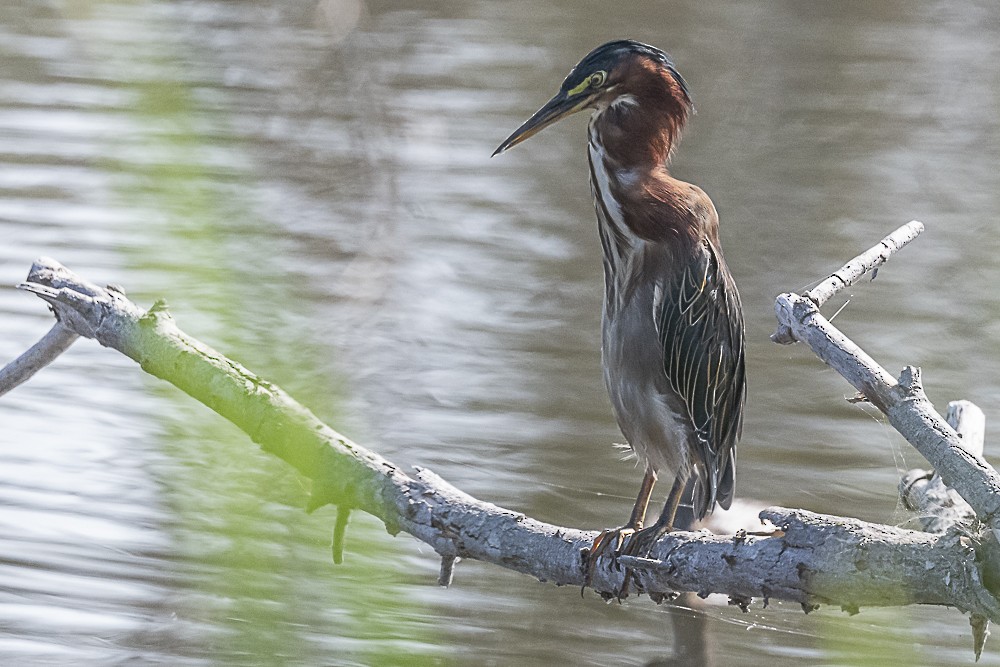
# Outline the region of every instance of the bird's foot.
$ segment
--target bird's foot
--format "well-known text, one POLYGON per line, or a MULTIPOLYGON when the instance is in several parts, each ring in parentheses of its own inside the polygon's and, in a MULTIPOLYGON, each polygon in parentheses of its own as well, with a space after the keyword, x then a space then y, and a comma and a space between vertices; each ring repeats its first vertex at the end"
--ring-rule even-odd
MULTIPOLYGON (((617 556, 621 553, 623 548, 636 533, 635 527, 626 525, 620 528, 603 530, 595 539, 584 558, 585 576, 585 582, 581 592, 591 585, 598 561, 602 556, 611 555, 613 564, 617 567, 617 556)), ((627 571, 622 588, 615 594, 619 601, 627 597, 630 571, 627 571)))
MULTIPOLYGON (((633 532, 617 551, 616 556, 626 555, 641 558, 646 558, 656 543, 664 534, 669 533, 670 529, 659 524, 655 524, 644 529, 633 532)), ((627 594, 630 583, 635 573, 631 568, 626 568, 622 590, 619 594, 619 599, 623 599, 627 594)), ((636 578, 637 589, 641 592, 641 585, 636 578)))
POLYGON ((646 558, 656 543, 662 536, 671 531, 670 527, 666 527, 659 524, 658 523, 633 533, 622 546, 617 555, 626 555, 641 558, 646 558))

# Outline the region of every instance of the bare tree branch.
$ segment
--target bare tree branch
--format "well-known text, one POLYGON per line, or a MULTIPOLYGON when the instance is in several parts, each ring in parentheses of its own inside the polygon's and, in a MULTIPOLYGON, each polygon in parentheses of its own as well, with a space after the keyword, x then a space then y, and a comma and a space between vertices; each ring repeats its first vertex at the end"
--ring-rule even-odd
MULTIPOLYGON (((795 339, 806 343, 820 359, 837 371, 887 417, 890 423, 930 462, 947 486, 954 488, 973 508, 980 520, 1000 536, 1000 475, 980 456, 964 449, 957 434, 934 409, 924 392, 919 368, 905 367, 897 381, 880 365, 824 317, 813 300, 805 296, 788 293, 777 296, 775 309, 779 323, 790 330, 795 339)), ((873 258, 870 263, 858 268, 862 271, 873 268, 880 262, 873 258)), ((780 338, 781 329, 771 338, 780 338)))
MULTIPOLYGON (((914 220, 902 226, 884 238, 876 245, 851 260, 824 280, 803 295, 820 308, 832 297, 844 289, 854 284, 869 272, 877 272, 878 267, 887 262, 889 258, 918 236, 925 228, 921 222, 914 220)), ((778 328, 771 337, 772 341, 781 344, 791 344, 797 340, 788 326, 780 322, 778 328)))
MULTIPOLYGON (((933 533, 943 533, 956 524, 970 523, 975 520, 975 512, 956 490, 947 486, 939 474, 932 470, 912 469, 903 475, 899 484, 900 496, 907 508, 916 512, 924 530, 933 533)), ((961 446, 973 455, 982 456, 985 436, 985 415, 979 407, 969 401, 962 400, 950 402, 945 419, 959 436, 961 446)))
MULTIPOLYGON (((904 367, 898 381, 821 315, 817 309, 835 293, 886 261, 890 255, 914 238, 924 229, 921 223, 914 221, 895 231, 874 248, 859 256, 805 295, 783 294, 776 299, 776 312, 780 325, 771 340, 784 344, 801 340, 809 345, 819 358, 836 370, 888 417, 889 421, 934 467, 935 471, 910 470, 900 481, 900 492, 908 506, 920 511, 925 530, 941 534, 961 535, 976 546, 979 578, 985 583, 978 591, 985 605, 996 600, 992 592, 1000 581, 1000 476, 982 457, 985 419, 981 409, 965 400, 950 403, 947 422, 936 412, 924 393, 918 368, 904 367), (979 533, 976 518, 991 529, 989 537, 979 533)), ((997 619, 973 610, 970 621, 975 655, 979 659, 989 633, 989 621, 997 619)))
MULTIPOLYGON (((390 462, 337 433, 276 386, 179 330, 161 301, 146 312, 127 299, 120 289, 102 289, 77 277, 53 260, 38 260, 22 287, 46 300, 68 327, 136 360, 148 372, 170 382, 246 431, 263 449, 285 460, 313 481, 310 510, 332 502, 340 507, 334 542, 335 557, 342 542, 348 509, 359 509, 383 519, 390 533, 404 531, 431 545, 442 558, 440 582, 450 582, 458 558, 475 558, 559 584, 584 585, 583 556, 597 533, 547 524, 469 496, 428 470, 418 468, 411 477, 390 462)), ((991 621, 1000 618, 1000 605, 983 584, 974 541, 959 533, 932 534, 797 510, 770 508, 760 514, 781 529, 765 535, 718 536, 705 533, 675 532, 663 537, 647 559, 630 559, 641 590, 660 600, 676 591, 728 594, 733 602, 745 607, 752 597, 797 601, 807 610, 821 603, 836 604, 853 613, 863 606, 921 603, 954 606, 991 621)), ((855 347, 835 352, 817 345, 834 362, 853 357, 842 365, 890 411, 919 403, 919 384, 910 377, 908 384, 898 383, 855 347), (892 403, 877 391, 899 392, 892 403)), ((797 338, 809 341, 813 331, 829 332, 813 301, 783 294, 777 310, 797 338)), ((624 557, 619 565, 602 558, 591 585, 602 594, 622 589, 624 557)), ((968 452, 958 456, 947 449, 940 455, 942 475, 950 483, 968 468, 968 452)), ((923 421, 897 417, 893 423, 906 428, 923 427, 923 421)), ((837 332, 832 348, 849 341, 837 332)), ((878 251, 876 263, 885 262, 884 250, 878 251)))
MULTIPOLYGON (((975 513, 966 501, 953 489, 947 486, 937 472, 914 469, 904 474, 899 483, 900 496, 907 508, 916 511, 925 531, 941 534, 953 529, 961 534, 965 525, 975 525, 975 513)), ((945 419, 961 438, 961 446, 972 454, 981 456, 984 448, 985 432, 985 415, 979 407, 969 401, 962 400, 950 402, 945 419)), ((979 613, 971 613, 970 623, 973 633, 973 647, 976 660, 979 660, 989 634, 989 619, 979 613)), ((996 560, 996 549, 981 548, 988 559, 996 560)), ((997 568, 987 559, 984 580, 997 568)))
POLYGON ((47 333, 35 344, 16 359, 0 370, 0 397, 17 386, 30 379, 33 375, 52 362, 78 339, 79 335, 57 321, 47 333))

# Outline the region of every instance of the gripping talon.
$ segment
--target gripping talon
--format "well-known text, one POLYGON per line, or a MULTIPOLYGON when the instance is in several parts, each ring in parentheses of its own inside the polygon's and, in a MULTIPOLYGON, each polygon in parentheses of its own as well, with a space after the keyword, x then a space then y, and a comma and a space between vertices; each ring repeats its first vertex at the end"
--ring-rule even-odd
MULTIPOLYGON (((636 532, 635 528, 631 526, 625 526, 621 528, 603 530, 594 540, 585 558, 585 582, 581 592, 591 586, 596 569, 598 560, 605 555, 610 554, 613 566, 618 570, 617 556, 622 553, 622 549, 636 532)), ((628 585, 627 580, 617 595, 620 600, 627 596, 628 585)))

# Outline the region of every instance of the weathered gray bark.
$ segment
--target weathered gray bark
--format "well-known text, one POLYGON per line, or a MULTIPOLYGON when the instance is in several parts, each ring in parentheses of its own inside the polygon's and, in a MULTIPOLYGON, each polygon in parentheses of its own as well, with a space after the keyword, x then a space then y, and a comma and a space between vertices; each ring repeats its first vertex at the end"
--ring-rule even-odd
POLYGON ((45 336, 17 358, 0 370, 0 397, 26 381, 43 368, 49 364, 70 347, 80 336, 57 321, 45 336))
MULTIPOLYGON (((852 259, 813 288, 804 295, 820 309, 828 300, 844 289, 856 283, 869 272, 877 272, 878 268, 889 260, 891 256, 917 237, 925 228, 919 221, 911 221, 891 233, 870 249, 852 259)), ((779 325, 776 331, 771 337, 772 341, 781 344, 789 344, 798 341, 790 327, 779 318, 779 325)))
MULTIPOLYGON (((906 507, 916 513, 925 532, 943 533, 954 526, 970 523, 975 520, 975 512, 956 490, 948 486, 937 472, 920 469, 913 469, 906 472, 899 482, 899 493, 906 507)), ((982 456, 985 442, 985 415, 979 407, 968 401, 952 401, 947 408, 946 420, 959 436, 961 446, 975 456, 982 456)))
MULTIPOLYGON (((953 529, 960 534, 966 533, 964 526, 974 525, 975 512, 956 491, 945 484, 940 475, 933 471, 914 469, 909 471, 901 478, 899 486, 900 496, 907 508, 916 512, 925 532, 942 534, 953 529)), ((962 447, 974 455, 981 456, 984 448, 985 434, 985 416, 981 409, 969 401, 952 401, 947 408, 946 420, 959 436, 962 447)), ((969 620, 973 631, 973 645, 977 662, 989 635, 989 619, 974 612, 969 620)), ((996 549, 980 549, 985 555, 987 574, 997 569, 990 561, 996 558, 996 549)))
MULTIPOLYGON (((943 419, 927 398, 922 387, 920 368, 905 367, 897 380, 820 314, 818 308, 837 292, 855 282, 869 269, 876 268, 923 230, 921 222, 913 221, 896 230, 871 249, 854 259, 804 295, 782 294, 777 297, 775 307, 779 325, 771 340, 785 345, 800 340, 807 343, 818 357, 836 370, 887 417, 890 423, 934 466, 934 472, 910 471, 901 480, 900 488, 906 502, 920 509, 925 531, 958 536, 977 550, 978 579, 984 582, 981 596, 996 600, 990 590, 997 590, 1000 576, 1000 474, 982 458, 982 434, 985 429, 985 420, 980 409, 967 401, 953 402, 949 407, 949 421, 943 419), (971 442, 965 442, 956 430, 960 425, 971 442), (980 530, 980 524, 987 526, 990 532, 980 530)), ((971 617, 975 653, 978 660, 988 635, 988 622, 996 618, 973 610, 971 617)))
MULTIPOLYGON (((785 344, 797 340, 806 343, 820 359, 836 370, 868 400, 887 416, 889 421, 931 464, 947 485, 955 489, 972 507, 981 521, 1000 534, 1000 475, 980 456, 964 449, 957 434, 935 410, 922 389, 920 369, 913 367, 904 368, 898 380, 828 321, 820 312, 810 293, 803 296, 787 293, 777 296, 775 309, 780 326, 771 339, 785 344), (791 332, 792 340, 788 340, 787 332, 791 332)), ((916 221, 902 227, 882 241, 876 248, 897 249, 924 227, 916 221)), ((859 268, 850 270, 851 279, 826 280, 819 286, 824 287, 823 298, 827 298, 860 277, 859 268)), ((870 251, 855 259, 834 275, 848 274, 847 267, 862 266, 866 254, 884 261, 881 254, 870 251)))
MULTIPOLYGON (((393 534, 402 530, 429 544, 442 556, 441 582, 450 582, 456 558, 475 558, 559 584, 584 585, 583 555, 597 533, 554 526, 470 497, 428 470, 418 468, 412 476, 333 430, 280 389, 179 330, 161 302, 146 311, 129 301, 118 288, 104 289, 80 279, 53 260, 43 259, 35 263, 23 288, 47 300, 63 326, 125 354, 155 376, 167 380, 237 425, 265 450, 287 461, 313 482, 310 510, 332 502, 341 508, 334 543, 342 541, 348 509, 359 509, 379 517, 393 534)), ((705 533, 677 532, 664 536, 647 559, 620 559, 635 569, 640 589, 658 599, 677 591, 726 594, 743 607, 754 597, 795 601, 809 609, 820 603, 836 604, 853 613, 863 606, 921 603, 954 606, 984 619, 1000 619, 1000 605, 984 585, 976 556, 977 540, 957 532, 932 534, 791 509, 769 508, 760 514, 781 529, 765 535, 718 536, 705 533)), ((892 423, 923 450, 941 446, 929 456, 948 483, 962 493, 982 517, 993 519, 993 508, 1000 506, 996 473, 978 456, 950 446, 951 427, 938 425, 912 370, 898 383, 821 317, 813 301, 793 294, 778 298, 779 319, 795 338, 806 341, 890 416, 892 423)), ((593 576, 592 588, 605 594, 622 589, 622 569, 603 560, 593 576)), ((862 270, 883 263, 901 242, 862 262, 862 270)), ((853 269, 837 279, 845 285, 857 279, 853 269)))

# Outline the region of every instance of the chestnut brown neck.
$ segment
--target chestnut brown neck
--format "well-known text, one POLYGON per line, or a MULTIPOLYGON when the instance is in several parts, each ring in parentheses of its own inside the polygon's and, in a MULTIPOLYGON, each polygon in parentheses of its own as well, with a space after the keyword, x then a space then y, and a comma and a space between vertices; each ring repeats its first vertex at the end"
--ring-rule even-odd
POLYGON ((632 246, 631 238, 671 245, 674 252, 686 253, 702 238, 712 236, 717 225, 717 217, 711 202, 699 188, 669 176, 666 166, 672 151, 691 109, 690 101, 681 85, 668 71, 648 61, 638 61, 630 66, 635 70, 627 74, 628 88, 610 91, 605 107, 594 115, 590 127, 590 158, 599 218, 608 228, 608 238, 619 241, 606 249, 620 255, 625 248, 632 246))
POLYGON ((629 85, 621 84, 609 92, 606 108, 596 114, 591 123, 591 132, 603 147, 605 156, 617 169, 654 171, 665 167, 691 111, 691 103, 680 83, 663 67, 647 59, 641 59, 629 64, 623 78, 629 85))

